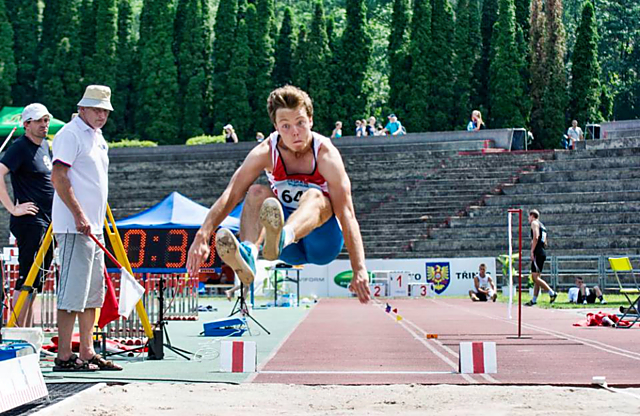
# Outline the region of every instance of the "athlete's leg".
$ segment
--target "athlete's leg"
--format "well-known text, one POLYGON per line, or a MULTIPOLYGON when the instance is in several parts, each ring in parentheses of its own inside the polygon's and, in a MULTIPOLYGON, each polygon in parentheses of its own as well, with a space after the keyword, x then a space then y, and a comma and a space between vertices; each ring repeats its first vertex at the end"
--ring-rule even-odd
POLYGON ((249 189, 246 196, 241 216, 240 225, 240 232, 239 234, 241 241, 248 241, 258 246, 261 240, 263 228, 259 221, 260 210, 264 201, 268 198, 276 196, 268 186, 262 185, 252 185, 249 189))
POLYGON ((258 251, 257 247, 261 241, 262 227, 258 221, 261 206, 265 199, 274 195, 268 187, 261 185, 252 185, 248 190, 241 216, 240 229, 240 238, 242 243, 238 242, 232 232, 222 227, 216 234, 216 245, 218 253, 223 262, 232 268, 240 280, 246 285, 250 285, 255 280, 255 265, 257 258, 258 251))
POLYGON ((304 193, 300 200, 298 208, 289 216, 285 223, 283 210, 279 201, 274 198, 265 200, 260 212, 260 220, 265 230, 265 241, 263 249, 263 257, 268 260, 277 260, 285 246, 300 240, 325 223, 332 217, 333 211, 329 198, 323 195, 321 191, 314 189, 310 189, 304 193))
POLYGON ((540 277, 540 273, 532 273, 532 279, 539 289, 542 289, 546 292, 550 292, 551 290, 550 286, 548 284, 545 280, 540 277))
POLYGON ((298 209, 295 210, 287 220, 285 225, 292 227, 295 233, 295 237, 296 241, 300 240, 322 225, 332 217, 333 211, 330 199, 320 191, 315 189, 310 189, 303 194, 300 201, 298 209))

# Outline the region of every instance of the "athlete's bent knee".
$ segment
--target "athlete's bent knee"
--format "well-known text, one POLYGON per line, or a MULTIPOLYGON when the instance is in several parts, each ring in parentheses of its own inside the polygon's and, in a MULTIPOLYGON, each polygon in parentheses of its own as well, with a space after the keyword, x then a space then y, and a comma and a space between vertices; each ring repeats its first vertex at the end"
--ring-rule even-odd
POLYGON ((252 199, 265 199, 269 197, 273 196, 273 194, 269 187, 264 185, 254 184, 249 187, 247 194, 247 198, 252 199))

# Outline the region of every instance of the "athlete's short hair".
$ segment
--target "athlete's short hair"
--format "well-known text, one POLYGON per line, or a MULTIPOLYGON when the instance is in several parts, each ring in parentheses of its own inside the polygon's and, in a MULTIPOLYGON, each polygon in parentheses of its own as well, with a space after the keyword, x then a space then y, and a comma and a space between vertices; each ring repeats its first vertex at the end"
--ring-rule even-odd
POLYGON ((291 85, 285 85, 285 86, 278 88, 271 92, 268 98, 267 107, 270 118, 273 124, 276 125, 276 114, 277 110, 282 108, 294 110, 298 109, 302 107, 306 110, 308 117, 313 118, 313 105, 311 99, 307 93, 299 88, 291 85))
POLYGON ((539 210, 533 209, 529 212, 529 215, 531 215, 536 219, 538 219, 540 216, 539 210))

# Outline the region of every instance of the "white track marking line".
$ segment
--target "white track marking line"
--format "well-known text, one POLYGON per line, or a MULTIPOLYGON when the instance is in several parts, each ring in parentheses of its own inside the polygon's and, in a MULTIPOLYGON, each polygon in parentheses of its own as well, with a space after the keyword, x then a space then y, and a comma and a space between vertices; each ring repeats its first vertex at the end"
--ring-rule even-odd
MULTIPOLYGON (((458 367, 456 364, 427 342, 419 335, 411 329, 403 322, 404 318, 400 321, 396 321, 396 318, 390 314, 382 310, 383 304, 379 301, 374 299, 377 305, 379 310, 380 310, 391 319, 397 322, 418 341, 426 347, 435 355, 451 367, 452 367, 457 374, 458 367)), ((460 374, 464 379, 470 383, 475 384, 479 382, 477 381, 467 374, 460 374)))
POLYGON ((625 391, 625 390, 614 388, 606 386, 599 386, 601 387, 608 391, 615 393, 623 394, 629 396, 633 397, 637 399, 640 399, 640 395, 637 395, 633 393, 625 391))
MULTIPOLYGON (((459 354, 447 346, 445 346, 442 342, 437 339, 432 339, 432 341, 440 346, 444 350, 454 357, 457 361, 459 358, 459 354)), ((415 328, 417 330, 423 333, 423 336, 426 336, 427 332, 411 321, 404 317, 403 316, 403 321, 405 321, 415 328)), ((492 383, 501 383, 489 374, 482 373, 478 374, 486 380, 492 383)))
POLYGON ((256 369, 256 373, 254 373, 247 378, 244 382, 247 383, 252 383, 256 377, 260 374, 262 369, 272 360, 285 343, 290 337, 293 333, 307 318, 311 314, 315 308, 315 307, 305 315, 300 320, 281 341, 271 352, 266 359, 261 362, 256 369))
MULTIPOLYGON (((627 350, 598 341, 586 339, 562 332, 541 327, 536 326, 532 324, 523 323, 522 326, 532 330, 559 338, 564 338, 608 353, 618 355, 640 361, 640 354, 632 351, 627 350)), ((480 313, 476 310, 472 310, 458 305, 455 305, 458 309, 462 309, 473 313, 477 316, 483 316, 490 319, 507 323, 513 326, 517 326, 517 322, 484 313, 480 313)), ((611 329, 614 330, 625 330, 623 329, 611 329)))
POLYGON ((289 371, 284 370, 280 371, 261 371, 260 374, 282 374, 305 375, 317 375, 315 374, 324 375, 446 375, 457 374, 457 372, 451 371, 368 371, 364 370, 362 371, 358 370, 350 371, 333 371, 311 370, 289 371))

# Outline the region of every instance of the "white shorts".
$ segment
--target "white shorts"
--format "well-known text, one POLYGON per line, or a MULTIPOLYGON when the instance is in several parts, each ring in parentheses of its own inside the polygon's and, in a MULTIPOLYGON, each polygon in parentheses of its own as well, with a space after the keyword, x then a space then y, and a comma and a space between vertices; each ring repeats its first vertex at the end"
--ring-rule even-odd
MULTIPOLYGON (((59 250, 60 275, 57 293, 57 309, 72 312, 84 312, 85 309, 98 308, 102 307, 105 295, 104 276, 105 261, 103 252, 91 238, 82 234, 70 233, 54 234, 59 250)), ((104 244, 103 235, 96 235, 97 239, 104 244)))

